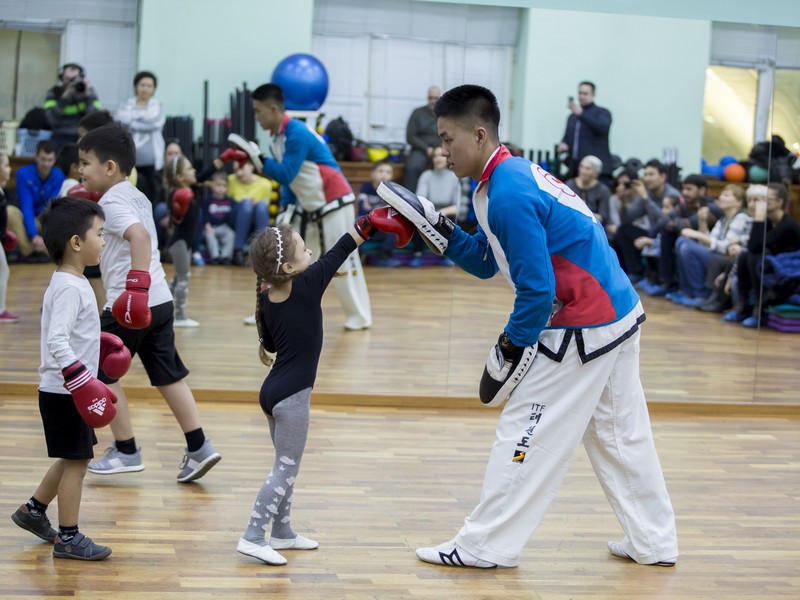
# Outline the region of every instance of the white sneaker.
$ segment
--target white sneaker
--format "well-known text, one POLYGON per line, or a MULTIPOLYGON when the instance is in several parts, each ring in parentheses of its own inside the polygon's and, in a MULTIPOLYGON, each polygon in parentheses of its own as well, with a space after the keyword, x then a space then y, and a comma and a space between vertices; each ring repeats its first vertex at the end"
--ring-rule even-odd
MULTIPOLYGON (((631 560, 637 562, 624 548, 622 542, 609 541, 607 545, 610 553, 615 556, 631 560)), ((677 561, 677 557, 652 563, 639 563, 648 566, 674 567, 677 561)))
POLYGON ((480 559, 474 556, 456 544, 455 541, 449 541, 434 547, 417 548, 416 553, 417 557, 422 561, 434 564, 459 567, 471 567, 487 569, 492 568, 496 568, 497 564, 480 559))
POLYGON ((200 326, 200 323, 192 319, 185 318, 183 319, 178 319, 174 320, 173 326, 179 328, 195 328, 200 326))
POLYGON ((311 550, 319 548, 319 543, 315 541, 300 535, 298 535, 292 539, 282 539, 270 537, 269 544, 273 549, 280 550, 286 550, 290 549, 299 550, 311 550))
POLYGON ((249 325, 256 325, 256 319, 255 314, 253 314, 243 319, 244 324, 249 325))
POLYGON ((363 323, 365 322, 346 321, 344 327, 345 330, 350 331, 356 331, 368 329, 371 327, 371 322, 363 323))
POLYGON ((262 546, 248 541, 241 537, 236 548, 238 552, 255 558, 267 564, 274 565, 285 565, 288 561, 281 555, 268 545, 262 546))

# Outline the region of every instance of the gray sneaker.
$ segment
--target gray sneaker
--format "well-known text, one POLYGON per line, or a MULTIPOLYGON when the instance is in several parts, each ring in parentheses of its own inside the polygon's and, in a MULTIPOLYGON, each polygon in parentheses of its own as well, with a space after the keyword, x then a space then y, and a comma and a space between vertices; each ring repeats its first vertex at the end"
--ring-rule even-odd
POLYGON ((180 471, 177 477, 178 482, 184 483, 192 481, 200 478, 204 475, 216 464, 220 461, 221 455, 214 450, 207 438, 202 447, 196 451, 186 453, 180 466, 180 471))
POLYGON ((104 475, 131 472, 138 472, 144 470, 139 449, 133 454, 125 454, 121 452, 114 446, 106 449, 104 456, 88 464, 88 471, 92 473, 104 475))
POLYGON ((23 504, 11 515, 11 519, 20 527, 32 533, 41 539, 51 543, 53 543, 57 535, 57 531, 53 528, 45 513, 37 517, 31 514, 27 505, 23 504))
POLYGON ((110 548, 96 544, 88 537, 81 533, 77 533, 69 542, 63 543, 60 537, 56 537, 54 544, 53 556, 57 558, 64 558, 90 561, 101 560, 109 556, 112 552, 110 548))

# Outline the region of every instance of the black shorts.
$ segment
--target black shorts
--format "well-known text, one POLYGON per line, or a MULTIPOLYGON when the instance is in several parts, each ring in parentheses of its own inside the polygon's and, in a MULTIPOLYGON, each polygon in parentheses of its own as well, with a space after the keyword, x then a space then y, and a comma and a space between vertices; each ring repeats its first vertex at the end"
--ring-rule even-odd
POLYGON ((101 273, 99 265, 92 266, 86 266, 84 270, 84 276, 87 278, 101 278, 101 273))
POLYGON ((51 393, 39 390, 39 407, 44 429, 46 443, 49 457, 73 460, 85 460, 94 458, 93 446, 97 444, 97 440, 94 430, 85 423, 78 413, 70 394, 51 393))
MULTIPOLYGON (((185 378, 190 373, 181 360, 176 349, 173 325, 174 319, 174 303, 170 301, 150 308, 152 315, 151 325, 144 329, 130 329, 119 324, 109 309, 104 310, 101 316, 101 328, 103 332, 111 333, 119 337, 130 352, 132 357, 138 353, 152 385, 157 386, 171 385, 185 378)), ((97 377, 106 384, 118 381, 105 375, 101 369, 97 377)))

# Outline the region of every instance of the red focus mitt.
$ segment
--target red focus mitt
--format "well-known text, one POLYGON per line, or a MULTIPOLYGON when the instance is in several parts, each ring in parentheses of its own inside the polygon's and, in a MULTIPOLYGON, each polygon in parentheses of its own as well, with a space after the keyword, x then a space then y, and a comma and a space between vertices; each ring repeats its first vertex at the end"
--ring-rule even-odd
POLYGON ((74 197, 86 199, 95 202, 99 202, 102 197, 102 193, 98 192, 92 191, 87 190, 83 184, 79 184, 69 189, 66 195, 70 197, 74 197))
POLYGON ((131 356, 130 352, 119 337, 113 334, 106 332, 102 332, 100 338, 100 358, 99 363, 102 370, 107 376, 113 379, 118 379, 124 376, 127 372, 131 364, 131 356))
POLYGON ((172 214, 173 220, 177 223, 182 222, 194 198, 194 194, 191 188, 187 187, 175 189, 172 199, 172 214))
POLYGON ((77 410, 83 420, 92 428, 102 427, 109 424, 117 414, 114 405, 118 400, 109 387, 91 375, 88 369, 79 361, 76 361, 69 366, 61 370, 64 377, 64 387, 70 392, 77 410))
POLYGON ((18 242, 18 236, 12 231, 7 228, 2 237, 2 244, 5 251, 10 252, 14 250, 17 246, 18 242))

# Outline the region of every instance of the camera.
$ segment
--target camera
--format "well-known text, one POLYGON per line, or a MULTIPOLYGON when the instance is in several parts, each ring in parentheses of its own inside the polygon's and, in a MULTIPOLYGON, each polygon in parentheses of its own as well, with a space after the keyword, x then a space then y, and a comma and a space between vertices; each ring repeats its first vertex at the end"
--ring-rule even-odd
POLYGON ((82 94, 85 93, 87 88, 84 79, 79 75, 70 80, 68 85, 72 86, 75 90, 77 92, 82 94))
POLYGON ((627 181, 622 183, 624 188, 629 189, 632 187, 632 181, 627 181))

